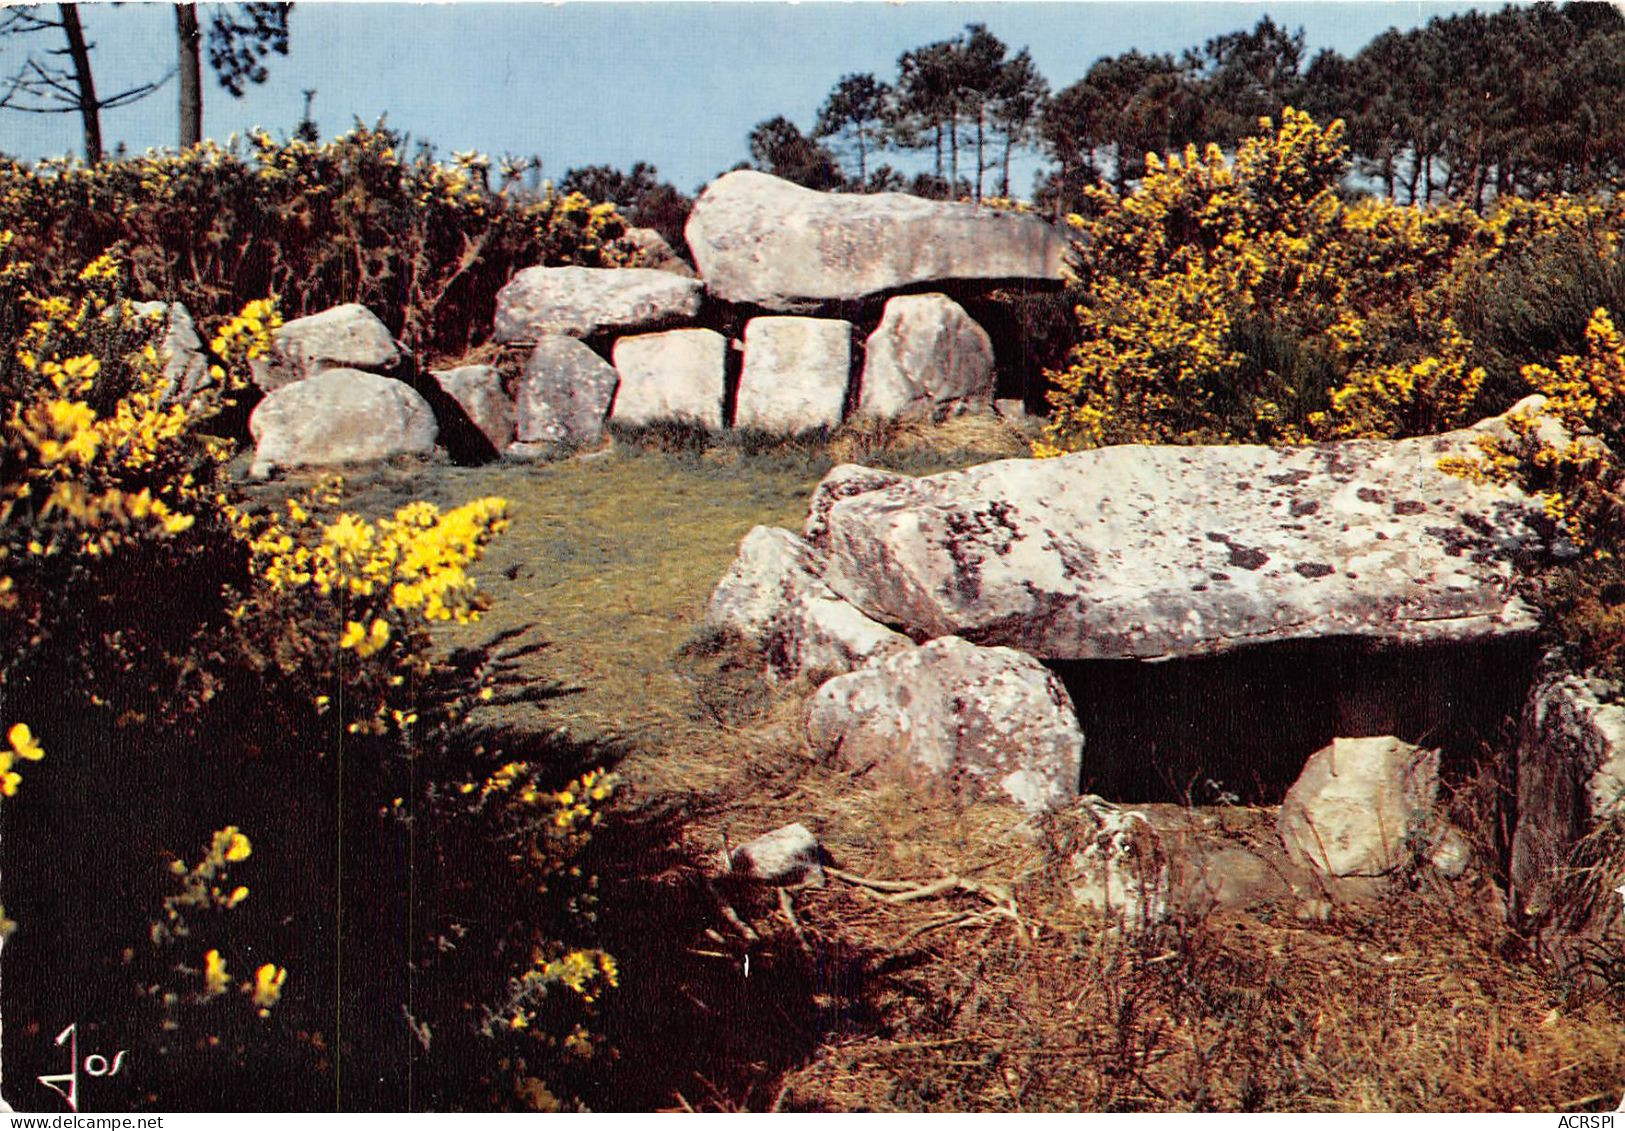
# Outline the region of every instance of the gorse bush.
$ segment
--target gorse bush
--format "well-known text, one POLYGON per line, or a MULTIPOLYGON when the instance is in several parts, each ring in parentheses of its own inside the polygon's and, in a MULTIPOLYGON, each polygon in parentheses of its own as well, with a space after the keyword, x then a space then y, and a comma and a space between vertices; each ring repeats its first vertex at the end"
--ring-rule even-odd
POLYGON ((1402 207, 1384 198, 1349 199, 1341 187, 1348 161, 1342 122, 1322 126, 1290 108, 1227 156, 1216 146, 1163 160, 1152 157, 1140 186, 1122 197, 1099 185, 1088 189, 1085 214, 1069 218, 1083 236, 1078 338, 1063 369, 1050 373, 1052 413, 1039 455, 1112 442, 1274 442, 1415 435, 1445 430, 1509 406, 1519 393, 1522 365, 1552 360, 1577 343, 1592 309, 1620 294, 1619 233, 1625 226, 1625 207, 1597 200, 1507 198, 1485 219, 1463 206, 1402 207))
POLYGON ((596 204, 577 193, 522 196, 512 189, 513 176, 492 191, 490 161, 479 154, 459 154, 447 165, 425 150, 410 158, 401 153, 401 138, 389 129, 359 127, 329 143, 278 142, 262 131, 223 147, 208 141, 178 154, 157 154, 87 166, 62 160, 31 165, 0 159, 0 227, 13 231, 19 253, 35 263, 45 289, 58 292, 92 260, 109 251, 127 262, 130 288, 144 298, 182 300, 199 318, 220 319, 267 295, 277 295, 283 316, 293 318, 348 301, 368 305, 414 352, 454 355, 485 339, 493 320, 496 293, 518 269, 536 265, 611 265, 629 254, 612 243, 626 229, 613 204, 596 204))
POLYGON ((6 952, 7 1023, 50 1031, 18 1064, 56 1072, 48 1039, 71 1021, 130 1051, 141 1081, 107 1102, 153 1107, 385 1106, 465 1103, 560 1106, 575 1092, 570 1078, 603 1052, 589 1026, 596 999, 619 979, 611 956, 568 941, 590 921, 594 882, 574 862, 614 792, 614 777, 470 739, 468 716, 503 679, 503 655, 479 649, 443 655, 432 626, 477 618, 486 605, 469 570, 509 522, 505 501, 489 497, 447 509, 416 501, 376 520, 342 510, 342 483, 326 479, 271 509, 243 497, 224 472, 233 444, 210 431, 279 321, 277 304, 260 297, 208 328, 219 363, 196 391, 166 372, 155 341, 163 326, 123 298, 128 267, 100 254, 67 278, 22 256, 23 239, 0 234, 0 516, 0 781, 6 837, 5 908, 17 925, 6 952), (472 867, 479 882, 415 887, 413 876, 446 869, 472 867), (460 1073, 435 1072, 429 1044, 461 1066, 460 1073), (532 894, 525 902, 490 899, 490 884, 532 894))
POLYGON ((1563 355, 1551 366, 1530 363, 1521 371, 1527 391, 1541 397, 1507 414, 1505 434, 1480 437, 1480 456, 1446 459, 1443 466, 1472 480, 1516 484, 1540 501, 1577 562, 1542 579, 1540 596, 1555 623, 1557 639, 1569 647, 1574 664, 1614 678, 1625 677, 1625 579, 1618 547, 1625 544, 1625 468, 1618 453, 1625 450, 1625 342, 1606 308, 1595 309, 1586 328, 1585 353, 1563 355))

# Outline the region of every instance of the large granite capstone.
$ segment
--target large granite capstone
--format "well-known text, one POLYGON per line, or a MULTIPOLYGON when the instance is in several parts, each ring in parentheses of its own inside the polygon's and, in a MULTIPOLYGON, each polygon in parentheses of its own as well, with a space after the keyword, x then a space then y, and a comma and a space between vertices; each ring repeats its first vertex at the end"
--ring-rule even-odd
POLYGON ((807 312, 828 301, 856 300, 924 283, 1025 280, 1060 283, 1063 242, 1057 232, 1037 216, 927 200, 907 194, 837 194, 817 192, 759 171, 739 170, 716 179, 698 198, 684 232, 707 290, 721 299, 789 312, 807 312))
POLYGON ((1533 506, 1517 488, 1474 484, 1438 469, 1442 455, 1476 453, 1473 428, 1441 436, 1391 442, 1359 441, 1290 448, 1249 447, 1122 446, 1044 460, 1009 460, 900 483, 837 500, 829 507, 818 539, 828 552, 826 583, 871 618, 919 638, 955 635, 980 644, 1014 646, 1046 659, 1158 659, 1218 653, 1257 643, 1321 637, 1361 637, 1385 644, 1491 638, 1532 632, 1536 616, 1511 590, 1511 557, 1540 542, 1533 506))
POLYGON ((653 268, 597 268, 567 266, 527 268, 517 273, 498 293, 493 340, 504 343, 532 343, 552 334, 581 338, 607 333, 639 332, 682 324, 699 311, 702 287, 694 280, 653 268))

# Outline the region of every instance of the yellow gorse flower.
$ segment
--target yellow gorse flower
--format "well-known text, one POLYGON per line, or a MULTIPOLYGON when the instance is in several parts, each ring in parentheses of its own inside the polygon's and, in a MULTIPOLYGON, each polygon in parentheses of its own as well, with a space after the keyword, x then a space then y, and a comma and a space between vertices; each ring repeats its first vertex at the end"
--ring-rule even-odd
POLYGON ((227 828, 215 834, 215 843, 223 860, 227 862, 238 862, 248 859, 252 851, 252 847, 248 837, 239 831, 236 826, 227 826, 227 828))
POLYGON ((225 993, 229 985, 226 963, 216 948, 206 952, 204 969, 205 989, 207 996, 214 997, 225 993))
POLYGON ((44 757, 44 750, 32 733, 31 728, 25 723, 16 723, 8 730, 7 739, 12 751, 16 757, 26 760, 37 761, 44 757))
POLYGON ((271 1008, 277 1004, 280 999, 287 977, 287 970, 267 962, 258 968, 252 986, 244 985, 251 994, 253 1003, 259 1010, 261 1016, 267 1016, 271 1008))
MULTIPOLYGON (((428 621, 477 620, 481 608, 475 583, 465 569, 479 558, 489 541, 508 526, 506 501, 487 497, 443 513, 430 503, 416 502, 398 510, 394 518, 372 523, 347 513, 322 527, 319 540, 313 546, 274 521, 266 523, 252 541, 259 574, 276 589, 311 587, 324 596, 338 594, 352 598, 369 599, 402 613, 414 613, 428 621)), ((376 615, 369 626, 349 620, 339 643, 366 656, 381 650, 390 638, 389 623, 376 615)), ((303 507, 293 515, 296 525, 302 525, 303 507)))
POLYGON ((37 761, 43 758, 44 752, 27 724, 17 723, 10 728, 7 735, 8 747, 0 750, 0 795, 7 797, 15 796, 20 785, 21 777, 13 768, 18 759, 37 761))

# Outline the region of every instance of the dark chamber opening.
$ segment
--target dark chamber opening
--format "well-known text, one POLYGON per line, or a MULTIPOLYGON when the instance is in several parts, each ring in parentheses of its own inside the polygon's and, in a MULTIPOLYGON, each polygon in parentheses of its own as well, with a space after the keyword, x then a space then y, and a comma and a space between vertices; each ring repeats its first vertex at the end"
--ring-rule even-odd
POLYGON ((1127 660, 1050 662, 1074 699, 1085 739, 1081 788, 1117 803, 1212 803, 1226 798, 1248 804, 1279 804, 1309 756, 1335 738, 1393 735, 1418 745, 1441 748, 1445 776, 1467 772, 1495 745, 1509 717, 1516 718, 1528 689, 1537 648, 1531 639, 1378 648, 1358 637, 1254 646, 1217 656, 1154 662, 1127 660))

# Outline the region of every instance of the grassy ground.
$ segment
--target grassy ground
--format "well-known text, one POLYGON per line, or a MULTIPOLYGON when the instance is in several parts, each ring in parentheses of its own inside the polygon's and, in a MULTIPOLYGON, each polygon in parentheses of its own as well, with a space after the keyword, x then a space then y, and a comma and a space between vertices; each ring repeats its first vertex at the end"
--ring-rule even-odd
MULTIPOLYGON (((565 732, 581 759, 615 764, 629 788, 593 856, 604 886, 599 940, 620 957, 624 981, 602 1021, 618 1053, 585 1097, 597 1109, 1259 1110, 1613 1110, 1625 1085, 1625 1003, 1619 990, 1586 990, 1506 932, 1492 885, 1416 879, 1365 912, 1302 921, 1280 908, 1228 913, 1124 938, 1073 907, 1058 867, 1071 831, 1065 815, 1030 826, 1000 805, 948 812, 818 765, 799 736, 804 687, 768 688, 747 659, 691 645, 708 595, 753 524, 799 527, 810 491, 830 463, 856 457, 919 472, 1020 452, 1019 436, 988 425, 938 433, 848 435, 828 444, 706 443, 691 435, 655 434, 553 465, 393 469, 356 484, 352 505, 378 511, 415 496, 451 503, 487 493, 510 498, 515 524, 480 567, 494 609, 455 643, 531 629, 547 646, 522 660, 519 687, 484 720, 516 735, 565 732), (709 884, 724 848, 792 820, 814 828, 843 872, 882 884, 841 880, 779 894, 709 884), (950 876, 960 880, 903 901, 882 882, 923 884, 950 876)), ((1269 812, 1233 808, 1219 819, 1258 826, 1269 812)))

